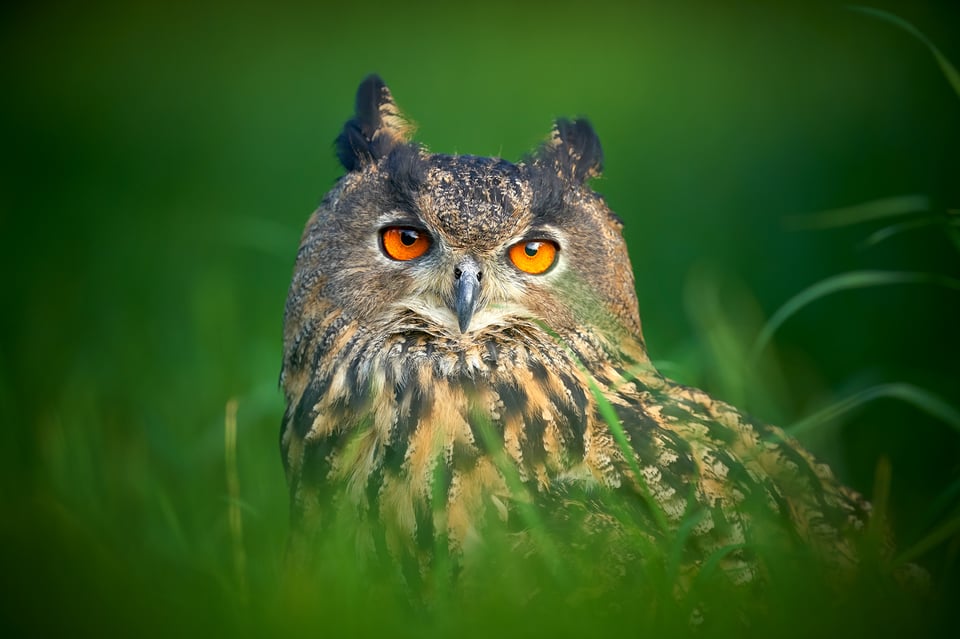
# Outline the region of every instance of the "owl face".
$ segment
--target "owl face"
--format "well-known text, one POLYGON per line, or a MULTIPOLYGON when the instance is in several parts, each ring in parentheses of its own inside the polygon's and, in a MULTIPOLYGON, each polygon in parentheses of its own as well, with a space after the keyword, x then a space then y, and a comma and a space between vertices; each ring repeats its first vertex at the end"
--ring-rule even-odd
POLYGON ((550 140, 518 164, 497 158, 432 154, 408 140, 409 129, 381 80, 373 75, 361 85, 357 98, 357 113, 337 140, 338 155, 348 172, 308 223, 292 288, 307 285, 326 307, 335 308, 377 330, 391 332, 422 331, 460 342, 475 340, 517 322, 540 322, 559 332, 588 325, 639 334, 633 278, 617 218, 584 183, 599 173, 602 155, 597 137, 586 121, 558 121, 550 140))
POLYGON ((393 312, 408 310, 430 320, 449 334, 465 334, 507 321, 511 317, 530 316, 537 301, 556 287, 565 269, 566 260, 561 247, 567 244, 566 234, 550 221, 537 219, 532 208, 532 190, 523 168, 499 159, 439 155, 415 156, 407 191, 400 198, 413 205, 379 215, 375 227, 382 269, 391 269, 403 282, 402 293, 389 310, 393 312))
POLYGON ((516 319, 545 316, 563 285, 573 243, 559 221, 536 209, 529 168, 496 159, 463 156, 431 155, 410 149, 357 176, 345 190, 346 198, 356 192, 359 199, 350 206, 366 224, 365 232, 357 231, 366 249, 357 253, 358 260, 346 270, 358 274, 366 267, 362 289, 380 289, 382 294, 367 298, 370 319, 416 316, 449 336, 466 335, 516 319), (400 171, 407 173, 398 181, 400 171))

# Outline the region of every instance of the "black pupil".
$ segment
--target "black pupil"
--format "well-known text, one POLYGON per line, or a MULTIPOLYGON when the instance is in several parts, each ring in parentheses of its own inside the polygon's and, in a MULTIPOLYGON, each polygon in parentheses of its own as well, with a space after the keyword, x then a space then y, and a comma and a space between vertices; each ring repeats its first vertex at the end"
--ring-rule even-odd
POLYGON ((400 239, 402 243, 406 246, 411 246, 418 240, 419 236, 418 232, 414 230, 410 229, 401 229, 400 232, 400 239))
POLYGON ((525 245, 524 249, 525 253, 529 257, 535 257, 539 251, 541 243, 539 242, 530 242, 525 245))

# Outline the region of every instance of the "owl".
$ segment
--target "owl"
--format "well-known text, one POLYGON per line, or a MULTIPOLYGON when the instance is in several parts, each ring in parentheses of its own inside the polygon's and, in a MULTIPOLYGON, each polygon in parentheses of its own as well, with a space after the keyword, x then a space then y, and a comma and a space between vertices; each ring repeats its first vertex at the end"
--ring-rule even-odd
POLYGON ((692 571, 718 553, 731 582, 754 581, 764 569, 748 548, 760 536, 804 544, 834 566, 857 564, 856 533, 869 519, 869 503, 845 486, 794 439, 697 389, 666 380, 651 364, 642 335, 633 273, 622 233, 623 222, 588 184, 602 170, 602 146, 588 121, 558 119, 545 143, 517 164, 500 158, 431 153, 411 140, 411 129, 380 77, 367 77, 358 88, 355 113, 335 142, 345 172, 306 223, 285 308, 281 383, 286 402, 280 441, 290 496, 292 546, 308 550, 325 529, 348 524, 360 552, 398 557, 411 580, 421 575, 439 551, 466 566, 495 538, 507 538, 523 557, 551 545, 562 563, 583 540, 595 540, 609 566, 644 561, 644 551, 682 535, 683 562, 692 571))

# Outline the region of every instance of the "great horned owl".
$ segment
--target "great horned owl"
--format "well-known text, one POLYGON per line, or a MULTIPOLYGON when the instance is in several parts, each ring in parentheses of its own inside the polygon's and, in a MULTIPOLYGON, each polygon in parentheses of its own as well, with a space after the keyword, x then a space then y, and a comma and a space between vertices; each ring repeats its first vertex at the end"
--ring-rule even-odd
POLYGON ((345 512, 362 547, 426 561, 440 538, 453 557, 466 558, 483 546, 487 529, 502 522, 519 536, 532 525, 526 509, 535 507, 547 523, 574 519, 613 540, 623 533, 623 517, 609 511, 610 495, 629 505, 650 531, 675 531, 687 520, 685 551, 693 566, 719 548, 732 548, 723 561, 733 580, 750 580, 758 569, 742 546, 755 530, 759 511, 781 524, 788 536, 820 549, 835 563, 856 562, 851 533, 866 522, 870 504, 835 480, 830 470, 779 429, 760 423, 703 392, 665 379, 650 363, 642 336, 633 275, 619 219, 587 182, 602 171, 601 143, 587 120, 557 120, 548 141, 521 162, 465 155, 432 154, 410 140, 411 129, 379 76, 369 76, 358 88, 355 113, 335 143, 346 172, 306 223, 285 308, 282 383, 287 405, 281 432, 282 455, 289 483, 293 532, 303 545, 345 512))

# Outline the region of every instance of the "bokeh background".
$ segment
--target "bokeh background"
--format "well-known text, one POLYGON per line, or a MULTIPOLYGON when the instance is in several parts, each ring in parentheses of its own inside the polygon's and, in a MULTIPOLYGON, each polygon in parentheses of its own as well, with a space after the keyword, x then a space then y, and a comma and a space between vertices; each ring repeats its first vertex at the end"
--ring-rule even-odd
MULTIPOLYGON (((830 3, 571 3, 387 4, 363 3, 7 3, 0 11, 0 269, 0 421, 0 622, 10 631, 166 629, 230 610, 239 585, 229 505, 240 505, 247 588, 268 590, 280 572, 286 529, 286 493, 277 444, 282 403, 278 388, 283 304, 301 229, 308 215, 341 173, 331 143, 351 113, 356 84, 372 70, 384 76, 401 108, 419 125, 418 138, 434 151, 518 158, 546 137, 553 117, 587 115, 603 140, 607 170, 593 185, 625 221, 647 343, 665 371, 785 427, 878 384, 908 384, 914 401, 881 396, 807 430, 805 439, 850 485, 871 496, 879 459, 890 460, 892 485, 889 503, 897 536, 906 548, 956 516, 960 491, 960 436, 950 408, 960 406, 960 292, 944 282, 857 287, 812 301, 786 321, 755 364, 747 355, 764 322, 788 299, 824 278, 864 269, 960 276, 960 99, 925 44, 895 24, 830 3), (866 222, 805 230, 797 217, 902 195, 908 198, 862 208, 866 222), (225 463, 225 414, 232 399, 237 409, 237 465, 225 463), (228 491, 227 474, 235 470, 239 500, 228 491), (903 223, 881 242, 874 233, 903 223), (879 218, 885 206, 902 216, 879 218)), ((953 62, 960 61, 960 4, 893 0, 873 4, 915 25, 953 62)), ((942 585, 954 578, 958 541, 955 531, 922 557, 942 585)))

